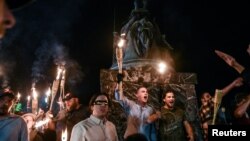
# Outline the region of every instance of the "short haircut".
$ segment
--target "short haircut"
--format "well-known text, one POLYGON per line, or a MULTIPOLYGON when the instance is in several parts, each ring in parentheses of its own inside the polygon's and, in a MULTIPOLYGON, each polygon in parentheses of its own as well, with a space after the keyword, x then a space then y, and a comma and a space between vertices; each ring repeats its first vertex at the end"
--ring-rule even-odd
POLYGON ((175 91, 172 89, 167 89, 163 92, 162 97, 163 100, 165 98, 167 93, 173 93, 175 96, 175 91))
POLYGON ((141 85, 136 89, 136 93, 138 93, 139 89, 144 88, 148 89, 147 88, 145 85, 141 85))

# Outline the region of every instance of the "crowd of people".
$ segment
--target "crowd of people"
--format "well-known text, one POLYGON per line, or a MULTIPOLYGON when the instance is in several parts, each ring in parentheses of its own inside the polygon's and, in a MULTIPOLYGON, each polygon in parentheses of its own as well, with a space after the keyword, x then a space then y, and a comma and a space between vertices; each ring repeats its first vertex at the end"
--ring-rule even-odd
MULTIPOLYGON (((12 113, 11 110, 15 102, 16 97, 11 90, 0 90, 0 129, 1 141, 57 141, 62 140, 62 133, 66 130, 68 134, 67 141, 118 141, 118 136, 115 125, 107 117, 109 111, 112 103, 108 94, 99 92, 91 97, 88 107, 82 105, 77 94, 72 92, 68 92, 63 99, 66 108, 60 112, 54 117, 50 110, 41 115, 49 119, 49 123, 46 123, 46 128, 40 131, 35 127, 35 122, 40 117, 31 113, 27 113, 20 116, 12 113)), ((116 99, 124 109, 127 115, 127 126, 123 137, 125 141, 133 140, 162 141, 182 141, 186 140, 191 141, 197 140, 194 134, 192 126, 187 119, 184 111, 175 105, 176 98, 174 91, 170 89, 164 92, 162 99, 164 104, 159 111, 148 105, 149 92, 145 86, 140 86, 135 93, 136 100, 129 99, 122 93, 116 89, 114 93, 116 99), (159 128, 155 127, 158 121, 159 128)), ((201 104, 199 111, 199 115, 205 141, 207 140, 208 133, 207 131, 210 124, 227 124, 222 121, 219 114, 221 110, 219 97, 222 98, 235 88, 244 85, 250 86, 250 72, 249 68, 245 67, 238 62, 231 56, 223 52, 216 50, 216 54, 239 73, 239 77, 222 89, 217 93, 213 95, 207 92, 203 93, 200 98, 201 104), (218 105, 218 115, 216 109, 218 105), (214 115, 216 111, 216 119, 214 115)), ((33 0, 22 0, 18 1, 12 0, 0 0, 0 38, 3 38, 6 30, 14 26, 15 19, 10 9, 19 8, 33 0)), ((233 114, 236 120, 235 124, 250 124, 249 114, 250 96, 249 92, 235 95, 237 103, 233 114)), ((118 83, 122 82, 122 77, 118 75, 118 83)), ((246 51, 250 54, 250 44, 246 51)))

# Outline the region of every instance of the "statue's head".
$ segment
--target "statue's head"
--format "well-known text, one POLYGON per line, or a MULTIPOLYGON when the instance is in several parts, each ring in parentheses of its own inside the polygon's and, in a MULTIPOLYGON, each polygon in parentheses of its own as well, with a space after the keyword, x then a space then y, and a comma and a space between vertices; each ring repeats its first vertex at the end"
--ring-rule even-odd
POLYGON ((134 0, 134 11, 133 9, 132 13, 147 13, 148 12, 147 7, 147 0, 134 0))

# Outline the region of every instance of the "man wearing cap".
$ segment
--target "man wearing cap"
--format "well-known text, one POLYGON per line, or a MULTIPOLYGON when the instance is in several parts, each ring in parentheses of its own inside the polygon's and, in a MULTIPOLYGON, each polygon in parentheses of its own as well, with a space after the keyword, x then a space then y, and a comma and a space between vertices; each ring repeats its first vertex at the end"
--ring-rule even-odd
POLYGON ((1 141, 28 141, 28 135, 27 126, 24 120, 20 116, 11 114, 10 112, 13 105, 15 101, 15 97, 12 91, 1 91, 0 94, 0 137, 1 141))
POLYGON ((53 124, 55 124, 55 129, 57 133, 57 141, 60 141, 61 139, 61 134, 67 127, 68 138, 67 140, 69 141, 72 129, 74 125, 83 120, 87 118, 90 114, 88 108, 80 104, 79 96, 73 93, 67 93, 64 98, 63 100, 65 104, 66 108, 58 113, 56 117, 55 117, 53 121, 54 121, 53 124))

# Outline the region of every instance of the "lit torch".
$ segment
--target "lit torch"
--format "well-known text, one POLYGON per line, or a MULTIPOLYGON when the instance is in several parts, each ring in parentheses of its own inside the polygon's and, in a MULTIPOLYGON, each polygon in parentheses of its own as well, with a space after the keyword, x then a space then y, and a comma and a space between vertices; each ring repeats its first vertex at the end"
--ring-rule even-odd
POLYGON ((58 90, 59 84, 59 79, 61 75, 62 70, 59 66, 57 69, 57 75, 56 80, 53 81, 52 89, 51 94, 52 95, 51 99, 50 103, 51 101, 50 105, 50 109, 49 110, 51 111, 53 106, 54 100, 58 90))
POLYGON ((18 91, 17 98, 17 102, 21 101, 20 100, 21 95, 18 91))
POLYGON ((34 126, 37 130, 38 128, 43 126, 49 122, 51 120, 49 118, 45 118, 47 119, 36 122, 36 124, 34 126))
POLYGON ((32 90, 32 97, 33 95, 32 104, 32 113, 37 114, 38 110, 38 98, 37 100, 38 95, 35 89, 35 87, 33 87, 32 90))
POLYGON ((51 99, 50 100, 51 91, 50 87, 49 87, 45 94, 46 94, 45 100, 46 106, 47 109, 49 105, 48 103, 49 103, 51 99))
POLYGON ((58 103, 59 103, 60 109, 60 110, 64 109, 64 104, 62 99, 64 98, 64 93, 65 79, 65 72, 66 72, 65 68, 63 68, 61 81, 60 82, 60 95, 58 103))
POLYGON ((30 108, 30 96, 31 95, 27 96, 27 112, 29 112, 30 108))
MULTIPOLYGON (((118 73, 121 74, 122 74, 122 70, 123 58, 123 50, 122 46, 123 47, 125 43, 125 39, 123 38, 125 38, 125 34, 124 33, 122 34, 121 35, 117 44, 116 50, 116 54, 118 69, 118 73)), ((120 95, 121 94, 123 93, 122 85, 122 81, 120 81, 118 87, 120 95)))

